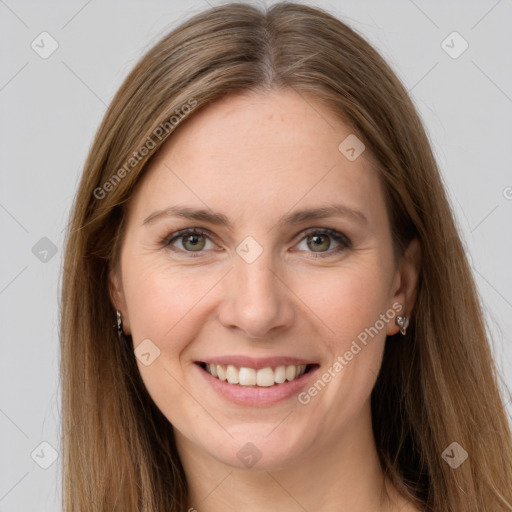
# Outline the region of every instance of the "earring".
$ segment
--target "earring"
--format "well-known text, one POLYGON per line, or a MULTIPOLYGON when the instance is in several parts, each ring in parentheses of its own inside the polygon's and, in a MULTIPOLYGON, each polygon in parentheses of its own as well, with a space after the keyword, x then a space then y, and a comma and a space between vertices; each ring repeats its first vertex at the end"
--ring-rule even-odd
POLYGON ((404 335, 406 334, 406 330, 409 324, 409 320, 407 316, 403 315, 405 316, 397 316, 396 319, 396 323, 399 325, 401 334, 404 335))
POLYGON ((116 311, 116 323, 117 333, 120 340, 123 335, 124 335, 124 330, 123 332, 121 313, 118 311, 116 311))

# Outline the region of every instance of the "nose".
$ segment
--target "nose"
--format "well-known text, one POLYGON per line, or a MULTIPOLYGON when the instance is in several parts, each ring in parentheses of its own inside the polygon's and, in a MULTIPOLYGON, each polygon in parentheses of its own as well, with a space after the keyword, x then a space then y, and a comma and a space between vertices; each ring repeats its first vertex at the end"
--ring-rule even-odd
POLYGON ((241 331, 246 338, 268 340, 290 327, 294 319, 293 294, 285 282, 282 276, 272 268, 272 261, 263 253, 255 262, 248 263, 238 256, 235 257, 234 267, 228 274, 225 279, 222 298, 218 308, 218 317, 221 323, 227 328, 241 331))

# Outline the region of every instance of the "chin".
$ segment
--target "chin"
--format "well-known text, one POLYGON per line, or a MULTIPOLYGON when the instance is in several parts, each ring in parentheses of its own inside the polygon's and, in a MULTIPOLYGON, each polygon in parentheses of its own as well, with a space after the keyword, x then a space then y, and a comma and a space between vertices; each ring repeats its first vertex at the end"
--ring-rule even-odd
POLYGON ((288 428, 280 433, 275 432, 268 434, 273 430, 266 425, 264 429, 260 426, 250 429, 245 426, 244 435, 237 435, 217 444, 218 450, 213 451, 211 446, 202 447, 221 463, 236 469, 255 471, 275 471, 292 467, 311 446, 308 436, 297 435, 297 430, 288 428), (290 438, 289 431, 294 432, 295 439, 290 438))

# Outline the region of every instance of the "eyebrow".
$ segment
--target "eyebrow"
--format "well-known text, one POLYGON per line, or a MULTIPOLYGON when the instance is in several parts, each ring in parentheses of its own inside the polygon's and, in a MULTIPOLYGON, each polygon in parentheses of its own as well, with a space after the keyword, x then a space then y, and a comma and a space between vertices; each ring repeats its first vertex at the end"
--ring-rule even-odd
MULTIPOLYGON (((351 218, 361 224, 366 225, 370 224, 367 217, 360 211, 344 205, 336 204, 330 204, 319 207, 300 210, 283 215, 275 225, 281 227, 285 225, 295 225, 303 223, 307 221, 325 219, 323 218, 339 216, 351 218)), ((160 218, 176 217, 183 218, 210 223, 215 225, 226 226, 230 231, 234 228, 226 215, 207 209, 200 209, 183 206, 172 206, 161 210, 157 210, 144 219, 142 225, 152 224, 160 218)))

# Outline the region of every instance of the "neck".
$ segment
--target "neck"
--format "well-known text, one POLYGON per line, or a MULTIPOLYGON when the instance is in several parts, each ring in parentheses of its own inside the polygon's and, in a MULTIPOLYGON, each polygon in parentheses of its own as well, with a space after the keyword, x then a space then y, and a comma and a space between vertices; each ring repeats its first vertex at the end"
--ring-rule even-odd
POLYGON ((224 464, 206 453, 176 431, 176 440, 189 487, 189 507, 200 512, 214 512, 230 510, 243 510, 247 512, 266 510, 279 510, 285 512, 304 510, 314 510, 318 512, 365 512, 369 510, 387 512, 393 510, 393 501, 400 499, 385 478, 380 465, 371 426, 369 404, 359 419, 347 427, 334 443, 330 439, 323 444, 317 443, 295 461, 285 467, 260 469, 240 469, 224 464))

